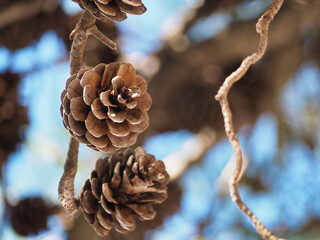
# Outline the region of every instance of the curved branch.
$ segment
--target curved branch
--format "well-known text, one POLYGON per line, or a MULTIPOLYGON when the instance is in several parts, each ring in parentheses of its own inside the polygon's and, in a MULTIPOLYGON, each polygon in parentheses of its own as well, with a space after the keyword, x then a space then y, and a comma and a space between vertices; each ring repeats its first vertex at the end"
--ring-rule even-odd
MULTIPOLYGON (((77 170, 78 154, 79 142, 71 136, 70 136, 68 153, 64 168, 64 171, 60 181, 58 189, 59 199, 62 205, 65 209, 68 217, 72 217, 77 211, 79 205, 77 201, 74 197, 74 181, 77 170)), ((70 55, 70 74, 72 75, 77 73, 81 69, 82 65, 83 57, 85 46, 88 36, 86 33, 86 30, 91 27, 95 25, 95 20, 90 13, 84 12, 81 18, 76 27, 72 32, 70 36, 73 40, 70 55)))
POLYGON ((65 209, 68 217, 72 217, 77 211, 78 207, 78 203, 76 201, 74 197, 74 179, 77 171, 78 151, 79 146, 79 142, 76 140, 71 136, 70 137, 69 144, 69 148, 66 161, 64 167, 64 172, 60 180, 58 189, 59 199, 62 205, 65 209))
MULTIPOLYGON (((85 46, 89 35, 93 35, 104 44, 108 46, 113 49, 116 49, 116 44, 111 40, 102 34, 97 28, 95 24, 97 20, 87 11, 85 11, 82 16, 80 20, 77 24, 75 28, 70 35, 70 39, 73 40, 70 53, 70 75, 77 74, 82 67, 83 58, 85 46)), ((79 206, 78 200, 74 198, 74 181, 77 170, 78 154, 79 142, 71 136, 70 137, 68 154, 64 168, 64 172, 61 178, 59 185, 58 191, 59 195, 59 199, 62 205, 65 209, 68 217, 72 217, 77 211, 79 206)))
POLYGON ((261 222, 241 199, 238 183, 241 178, 241 172, 243 163, 241 147, 240 143, 235 133, 232 120, 232 115, 227 98, 228 93, 234 83, 243 77, 251 65, 255 63, 262 58, 266 50, 268 39, 268 29, 270 23, 283 4, 283 0, 274 0, 274 1, 270 8, 260 17, 256 26, 256 30, 260 35, 260 41, 257 50, 251 55, 245 58, 238 69, 227 77, 215 97, 216 100, 220 102, 221 107, 224 120, 226 134, 234 150, 236 158, 236 166, 229 184, 230 194, 233 200, 241 210, 243 212, 248 216, 254 225, 257 231, 263 239, 273 239, 271 240, 279 239, 265 226, 261 222))

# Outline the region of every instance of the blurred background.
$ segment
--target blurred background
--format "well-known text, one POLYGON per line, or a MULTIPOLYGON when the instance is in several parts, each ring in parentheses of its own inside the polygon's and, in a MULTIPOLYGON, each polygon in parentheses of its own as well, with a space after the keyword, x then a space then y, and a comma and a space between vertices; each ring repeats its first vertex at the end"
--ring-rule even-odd
MULTIPOLYGON (((139 223, 135 231, 125 236, 114 232, 103 239, 118 240, 250 240, 259 239, 252 225, 230 199, 228 191, 228 180, 234 168, 233 152, 225 136, 220 107, 213 97, 224 79, 240 65, 242 59, 254 51, 259 38, 254 29, 257 19, 273 1, 267 0, 170 0, 152 1, 144 0, 148 11, 140 16, 129 16, 123 23, 98 23, 99 29, 118 43, 118 52, 112 51, 93 38, 89 38, 84 58, 85 64, 93 66, 101 62, 119 61, 132 63, 149 82, 149 91, 154 103, 150 111, 150 128, 139 136, 137 145, 143 145, 148 152, 165 161, 172 180, 168 188, 169 196, 165 202, 157 207, 158 215, 153 221, 139 223)), ((80 215, 74 223, 66 218, 58 200, 57 189, 66 156, 69 136, 62 123, 59 110, 61 92, 69 75, 69 52, 71 43, 67 37, 78 21, 81 10, 72 0, 0 0, 0 163, 1 167, 0 208, 0 240, 27 239, 49 240, 100 239, 80 215), (26 221, 43 229, 36 234, 26 235, 26 221)), ((262 222, 278 235, 291 239, 320 239, 320 136, 319 128, 320 102, 320 1, 314 0, 287 0, 270 27, 269 46, 263 59, 249 69, 245 77, 232 88, 229 98, 235 126, 243 148, 246 171, 240 183, 240 189, 243 199, 262 222)), ((79 166, 75 184, 77 195, 94 166, 95 160, 104 155, 80 145, 79 166)))

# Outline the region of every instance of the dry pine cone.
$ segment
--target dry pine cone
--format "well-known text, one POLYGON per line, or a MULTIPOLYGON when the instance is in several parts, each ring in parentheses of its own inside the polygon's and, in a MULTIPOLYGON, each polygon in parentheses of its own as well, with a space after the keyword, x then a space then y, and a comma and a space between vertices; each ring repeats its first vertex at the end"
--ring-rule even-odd
POLYGON ((109 158, 99 159, 96 163, 95 170, 91 173, 90 177, 85 183, 80 198, 81 205, 86 219, 92 226, 99 235, 104 236, 108 234, 113 225, 118 232, 124 233, 135 229, 135 216, 142 220, 150 220, 154 218, 156 214, 153 208, 153 204, 157 204, 163 202, 167 197, 167 185, 169 181, 169 176, 162 161, 157 161, 153 155, 147 154, 143 148, 139 147, 134 150, 127 150, 123 153, 118 153, 112 154, 109 158))
POLYGON ((120 22, 126 19, 127 17, 126 13, 130 14, 139 15, 143 14, 147 9, 140 0, 72 0, 78 3, 80 7, 90 12, 93 16, 102 21, 107 21, 108 18, 112 20, 120 22))
POLYGON ((94 149, 106 152, 112 152, 124 147, 132 146, 136 142, 138 134, 144 131, 149 125, 149 119, 147 114, 152 102, 150 95, 146 92, 147 88, 147 83, 145 79, 136 74, 135 70, 131 64, 123 63, 112 63, 110 64, 99 64, 95 68, 87 67, 79 71, 79 73, 71 76, 67 81, 66 88, 62 93, 61 98, 62 102, 61 109, 61 113, 65 126, 74 138, 94 149))
POLYGON ((51 207, 47 205, 43 198, 37 197, 33 198, 27 198, 19 202, 18 205, 11 207, 11 221, 12 227, 19 235, 23 236, 27 236, 31 234, 38 234, 42 230, 48 229, 47 222, 49 216, 55 212, 55 207, 51 207))

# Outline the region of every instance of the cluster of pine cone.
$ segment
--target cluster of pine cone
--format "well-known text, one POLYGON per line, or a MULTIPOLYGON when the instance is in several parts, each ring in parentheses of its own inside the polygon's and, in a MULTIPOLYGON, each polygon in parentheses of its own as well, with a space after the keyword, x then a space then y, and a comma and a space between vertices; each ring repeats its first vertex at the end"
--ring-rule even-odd
MULTIPOLYGON (((108 64, 101 63, 94 67, 83 67, 78 73, 71 76, 66 82, 66 86, 61 95, 61 105, 60 110, 64 125, 74 139, 97 151, 112 153, 109 157, 97 160, 95 168, 84 185, 80 197, 80 204, 85 218, 100 236, 106 236, 112 228, 121 233, 134 230, 136 225, 136 219, 145 220, 152 220, 156 214, 153 206, 163 202, 167 197, 167 185, 169 181, 169 176, 162 161, 157 161, 153 155, 147 154, 143 148, 139 147, 134 150, 127 149, 123 152, 114 152, 120 149, 129 147, 136 143, 138 134, 144 132, 149 126, 148 110, 150 109, 152 101, 147 89, 147 81, 141 76, 137 74, 135 68, 129 63, 112 62, 108 64)), ((126 13, 133 14, 141 14, 147 10, 140 0, 73 0, 99 20, 105 21, 109 19, 122 22, 126 17, 126 13)))
MULTIPOLYGON (((76 74, 72 75, 67 81, 66 86, 61 95, 62 104, 60 109, 64 124, 74 138, 80 142, 84 143, 92 149, 111 153, 134 144, 139 133, 143 132, 149 125, 148 111, 152 102, 150 96, 147 92, 147 81, 137 73, 131 64, 114 62, 109 64, 100 64, 95 67, 85 67, 76 74)), ((114 153, 109 157, 97 161, 95 170, 91 174, 84 186, 80 198, 80 202, 85 218, 99 235, 104 236, 108 234, 112 227, 122 233, 135 229, 135 219, 148 220, 153 219, 156 213, 153 209, 153 205, 163 202, 167 196, 167 186, 169 178, 162 161, 157 161, 141 147, 134 150, 114 153)))

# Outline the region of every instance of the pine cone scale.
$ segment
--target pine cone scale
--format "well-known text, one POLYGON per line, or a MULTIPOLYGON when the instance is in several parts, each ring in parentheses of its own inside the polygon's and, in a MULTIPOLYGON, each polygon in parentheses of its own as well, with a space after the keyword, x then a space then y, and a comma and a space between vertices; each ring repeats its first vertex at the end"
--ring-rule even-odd
POLYGON ((93 195, 90 190, 86 190, 83 194, 83 200, 82 202, 84 211, 88 214, 92 214, 96 212, 98 209, 97 201, 95 197, 93 195))
POLYGON ((102 183, 102 189, 103 195, 108 202, 117 204, 117 202, 113 197, 113 193, 108 183, 104 183, 103 185, 102 183))
MULTIPOLYGON (((101 87, 100 85, 101 89, 107 89, 110 87, 112 78, 116 76, 117 74, 118 69, 120 64, 116 62, 113 62, 103 67, 102 72, 103 76, 102 74, 101 87)), ((98 73, 100 69, 96 69, 99 65, 94 70, 98 73)))
POLYGON ((105 135, 101 137, 97 138, 92 135, 87 131, 85 135, 86 138, 89 142, 91 144, 94 146, 98 147, 100 149, 109 148, 111 147, 111 143, 109 138, 106 136, 105 135))
POLYGON ((102 227, 106 229, 107 230, 111 230, 112 226, 112 220, 113 220, 111 215, 107 214, 102 207, 103 206, 99 206, 99 209, 97 213, 97 218, 102 227))
POLYGON ((80 84, 80 80, 78 79, 76 79, 72 81, 68 86, 67 91, 67 95, 70 100, 72 100, 72 99, 77 97, 82 96, 83 90, 80 84))
POLYGON ((95 115, 91 112, 90 112, 85 120, 85 125, 87 129, 94 137, 99 138, 106 135, 109 130, 105 120, 100 120, 94 116, 95 115))
POLYGON ((83 98, 85 103, 89 106, 90 106, 97 97, 98 93, 98 88, 96 86, 92 85, 86 85, 83 90, 83 98))
POLYGON ((87 106, 83 100, 82 96, 78 96, 80 97, 75 97, 71 99, 70 104, 70 111, 73 118, 77 121, 85 121, 87 117, 89 110, 88 106, 87 106))
POLYGON ((108 110, 107 114, 109 118, 113 121, 117 123, 121 123, 126 119, 127 113, 127 111, 129 110, 125 109, 122 110, 117 107, 112 107, 108 106, 108 110))
POLYGON ((106 90, 108 91, 101 92, 100 97, 100 101, 104 107, 117 107, 115 100, 113 100, 111 94, 111 90, 106 90))
POLYGON ((119 6, 121 11, 124 12, 129 13, 127 14, 139 15, 143 14, 147 10, 145 6, 144 5, 136 6, 132 6, 123 2, 124 1, 118 1, 116 0, 116 2, 117 2, 119 6))
POLYGON ((110 131, 114 136, 121 137, 128 136, 130 133, 130 126, 127 121, 125 121, 119 124, 114 122, 109 119, 107 119, 107 124, 110 131))
POLYGON ((98 235, 103 236, 107 235, 109 232, 109 230, 105 228, 101 225, 99 220, 96 214, 95 217, 93 225, 92 225, 94 229, 98 235))
POLYGON ((156 212, 151 204, 138 204, 132 203, 134 204, 127 204, 127 206, 131 209, 138 215, 141 220, 151 220, 155 218, 156 212))
POLYGON ((83 76, 80 81, 80 86, 83 88, 88 85, 92 85, 98 87, 100 82, 101 82, 101 77, 97 72, 93 71, 87 71, 83 76))
POLYGON ((134 6, 141 6, 142 4, 141 0, 122 0, 123 2, 129 5, 134 6))
POLYGON ((107 110, 106 108, 98 98, 96 98, 93 102, 91 106, 91 110, 95 117, 99 119, 100 120, 108 119, 107 110))
POLYGON ((105 199, 104 195, 101 195, 100 203, 105 212, 111 215, 113 215, 115 213, 114 206, 109 203, 111 202, 109 202, 105 199))
POLYGON ((132 215, 132 211, 128 208, 124 207, 123 208, 117 205, 115 207, 115 211, 114 215, 116 220, 120 225, 123 229, 130 231, 134 230, 136 221, 132 215))
POLYGON ((103 4, 107 4, 111 2, 113 0, 96 0, 99 2, 103 4))
POLYGON ((80 121, 76 121, 72 116, 71 113, 68 117, 68 125, 71 126, 72 126, 73 131, 76 136, 80 136, 85 135, 87 131, 86 127, 84 123, 80 121))
POLYGON ((120 8, 113 2, 107 3, 109 4, 104 4, 98 1, 95 1, 95 3, 99 9, 102 13, 108 15, 106 16, 116 17, 119 13, 120 15, 120 8))

